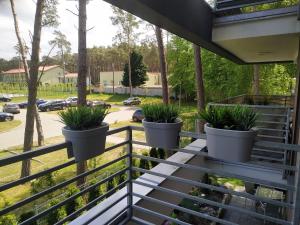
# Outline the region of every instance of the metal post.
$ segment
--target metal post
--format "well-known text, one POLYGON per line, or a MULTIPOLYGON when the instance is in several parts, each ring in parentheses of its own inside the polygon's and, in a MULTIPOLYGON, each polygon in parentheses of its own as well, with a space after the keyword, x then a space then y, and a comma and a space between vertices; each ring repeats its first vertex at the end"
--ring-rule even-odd
POLYGON ((129 154, 129 158, 127 158, 127 165, 129 169, 127 172, 127 175, 129 182, 127 185, 127 191, 128 195, 127 199, 127 203, 129 207, 127 213, 127 220, 129 220, 132 218, 133 212, 132 213, 133 198, 132 175, 132 153, 133 149, 132 142, 132 128, 130 127, 128 127, 127 134, 127 139, 129 142, 127 146, 127 154, 129 154))
POLYGON ((297 154, 297 163, 296 161, 297 168, 297 172, 295 174, 295 187, 296 189, 294 195, 294 207, 292 215, 292 224, 295 225, 299 225, 300 221, 300 213, 299 215, 300 207, 300 172, 300 160, 299 151, 297 154))

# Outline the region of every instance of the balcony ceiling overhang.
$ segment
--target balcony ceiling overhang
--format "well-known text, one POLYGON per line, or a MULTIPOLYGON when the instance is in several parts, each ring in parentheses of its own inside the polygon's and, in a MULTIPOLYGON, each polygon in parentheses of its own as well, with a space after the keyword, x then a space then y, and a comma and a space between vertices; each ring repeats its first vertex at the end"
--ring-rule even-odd
POLYGON ((297 7, 275 10, 269 10, 268 15, 264 12, 240 15, 238 20, 233 17, 235 16, 220 18, 215 20, 215 24, 212 31, 212 41, 235 55, 244 61, 248 63, 280 62, 295 61, 298 55, 300 31, 300 23, 297 17, 297 7))
POLYGON ((196 44, 221 56, 231 60, 239 64, 294 61, 297 58, 300 29, 299 21, 297 19, 297 7, 287 9, 271 10, 249 14, 243 14, 233 17, 215 18, 212 8, 203 0, 103 0, 109 3, 129 12, 147 21, 196 44))

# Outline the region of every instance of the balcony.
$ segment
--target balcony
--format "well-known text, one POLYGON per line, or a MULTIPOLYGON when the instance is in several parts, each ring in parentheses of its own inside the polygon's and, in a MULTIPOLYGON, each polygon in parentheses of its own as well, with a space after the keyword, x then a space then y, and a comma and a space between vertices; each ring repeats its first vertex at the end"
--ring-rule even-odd
MULTIPOLYGON (((94 189, 125 173, 126 178, 115 186, 78 209, 60 219, 54 224, 63 224, 68 223, 73 225, 84 224, 185 224, 258 224, 299 224, 300 190, 299 192, 300 146, 281 143, 262 141, 257 141, 254 148, 258 151, 281 152, 288 152, 293 155, 296 160, 295 164, 279 163, 273 160, 257 156, 247 163, 235 163, 216 160, 207 156, 205 136, 193 133, 181 132, 181 145, 187 142, 183 148, 172 149, 173 155, 166 159, 146 156, 136 149, 148 148, 143 141, 132 139, 134 132, 143 132, 143 128, 128 126, 108 131, 108 136, 126 132, 126 137, 122 142, 106 148, 106 154, 110 155, 116 148, 127 147, 109 161, 96 166, 82 174, 68 177, 67 179, 29 196, 25 196, 16 203, 9 204, 0 211, 0 216, 11 214, 16 214, 34 208, 35 204, 50 194, 58 192, 63 195, 67 187, 80 179, 95 175, 96 181, 82 186, 79 192, 66 196, 55 204, 39 210, 20 224, 46 224, 45 219, 51 213, 81 196, 85 196, 94 189), (217 182, 212 182, 212 178, 216 180, 231 179, 240 182, 245 189, 230 188, 230 183, 221 184, 217 182), (139 159, 149 162, 157 162, 152 168, 139 168, 134 162, 139 159), (104 177, 96 174, 116 164, 120 165, 117 171, 113 171, 104 177)), ((24 160, 33 160, 37 157, 49 154, 55 155, 57 151, 64 151, 66 155, 72 148, 71 143, 63 143, 42 148, 7 158, 0 159, 0 168, 16 165, 24 160)), ((76 160, 71 158, 65 162, 35 173, 27 177, 10 181, 2 184, 0 188, 1 193, 9 192, 13 193, 14 188, 19 187, 36 179, 51 173, 56 173, 74 165, 76 160)))

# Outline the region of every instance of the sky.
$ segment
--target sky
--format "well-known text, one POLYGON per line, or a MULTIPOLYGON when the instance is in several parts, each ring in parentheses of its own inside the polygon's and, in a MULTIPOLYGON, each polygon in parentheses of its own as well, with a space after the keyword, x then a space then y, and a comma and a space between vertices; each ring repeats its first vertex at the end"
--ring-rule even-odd
MULTIPOLYGON (((87 11, 88 17, 87 24, 87 28, 95 27, 87 33, 87 47, 112 45, 114 37, 117 31, 117 27, 113 26, 110 19, 112 15, 111 5, 101 0, 92 0, 87 6, 87 11)), ((69 9, 75 12, 77 11, 76 7, 77 3, 76 1, 68 0, 59 0, 58 12, 60 19, 60 24, 58 28, 43 28, 41 43, 41 55, 47 55, 50 48, 48 43, 53 37, 52 32, 53 34, 54 29, 58 29, 66 35, 72 46, 72 52, 77 52, 77 43, 78 39, 77 30, 78 18, 74 15, 65 9, 69 9)), ((14 47, 17 43, 17 40, 14 29, 14 25, 9 0, 0 0, 0 58, 8 59, 17 55, 14 47)), ((30 32, 33 32, 33 28, 35 9, 35 0, 15 0, 16 11, 18 17, 21 34, 22 37, 29 46, 30 40, 30 32)))

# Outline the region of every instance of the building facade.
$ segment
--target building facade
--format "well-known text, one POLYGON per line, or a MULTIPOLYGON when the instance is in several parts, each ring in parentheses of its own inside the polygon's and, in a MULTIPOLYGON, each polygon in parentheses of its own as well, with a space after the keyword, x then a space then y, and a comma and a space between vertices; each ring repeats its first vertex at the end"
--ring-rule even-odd
MULTIPOLYGON (((58 65, 55 65, 51 66, 39 67, 39 75, 42 75, 40 82, 42 84, 48 85, 53 84, 57 84, 59 83, 59 79, 63 74, 63 68, 62 68, 58 65)), ((25 71, 23 68, 13 69, 6 71, 2 72, 0 76, 0 80, 1 82, 10 83, 25 83, 26 81, 25 71)))

